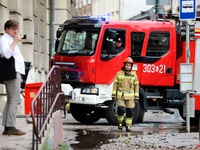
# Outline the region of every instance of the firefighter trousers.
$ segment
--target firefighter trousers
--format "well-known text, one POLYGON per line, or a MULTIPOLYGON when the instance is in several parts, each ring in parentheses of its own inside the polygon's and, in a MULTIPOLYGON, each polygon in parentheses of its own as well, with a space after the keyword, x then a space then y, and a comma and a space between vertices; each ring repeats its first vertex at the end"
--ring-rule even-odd
POLYGON ((133 110, 134 106, 135 108, 135 104, 134 100, 129 100, 119 99, 117 100, 118 112, 118 123, 121 124, 122 124, 122 123, 124 119, 125 107, 126 109, 126 122, 125 120, 126 126, 130 127, 132 126, 133 110))

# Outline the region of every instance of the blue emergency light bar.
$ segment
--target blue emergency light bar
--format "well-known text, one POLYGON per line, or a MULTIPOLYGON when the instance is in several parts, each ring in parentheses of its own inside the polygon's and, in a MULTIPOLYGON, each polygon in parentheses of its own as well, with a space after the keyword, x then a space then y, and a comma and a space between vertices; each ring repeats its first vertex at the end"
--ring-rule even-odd
POLYGON ((112 18, 113 16, 104 15, 102 16, 73 16, 73 18, 85 18, 98 19, 102 19, 104 21, 109 18, 112 18))

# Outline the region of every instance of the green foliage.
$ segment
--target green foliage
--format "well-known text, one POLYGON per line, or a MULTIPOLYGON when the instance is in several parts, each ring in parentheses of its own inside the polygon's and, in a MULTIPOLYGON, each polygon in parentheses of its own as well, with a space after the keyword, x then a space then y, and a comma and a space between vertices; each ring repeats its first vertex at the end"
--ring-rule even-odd
POLYGON ((179 7, 178 5, 177 10, 179 13, 179 7))
POLYGON ((167 13, 170 14, 172 13, 172 9, 171 8, 167 10, 167 13))
POLYGON ((64 143, 60 144, 60 146, 56 149, 59 150, 69 150, 71 148, 68 144, 64 143))
POLYGON ((46 143, 44 146, 43 144, 42 150, 51 150, 51 147, 50 149, 46 143))

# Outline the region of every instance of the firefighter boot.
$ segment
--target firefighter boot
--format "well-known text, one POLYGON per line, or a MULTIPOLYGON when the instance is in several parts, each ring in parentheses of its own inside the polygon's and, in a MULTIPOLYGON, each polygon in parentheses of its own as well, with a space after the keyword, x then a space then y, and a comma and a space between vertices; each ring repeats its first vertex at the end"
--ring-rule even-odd
POLYGON ((131 132, 131 127, 130 126, 126 126, 126 132, 131 132))
POLYGON ((132 120, 132 118, 130 118, 126 117, 126 130, 127 132, 131 132, 132 120))
POLYGON ((123 123, 124 118, 123 114, 122 116, 119 116, 118 114, 118 129, 122 130, 123 128, 122 121, 123 123))
POLYGON ((123 128, 122 124, 118 124, 118 129, 120 130, 124 129, 123 128))

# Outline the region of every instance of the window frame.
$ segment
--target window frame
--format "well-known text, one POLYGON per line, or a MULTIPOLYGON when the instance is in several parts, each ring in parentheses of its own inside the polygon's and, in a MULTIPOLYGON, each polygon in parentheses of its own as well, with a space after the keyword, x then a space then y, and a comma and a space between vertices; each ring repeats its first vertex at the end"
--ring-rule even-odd
POLYGON ((150 31, 148 39, 146 48, 146 52, 145 56, 148 57, 161 58, 162 57, 168 53, 169 53, 170 49, 170 31, 150 31), (163 54, 159 56, 151 56, 147 55, 147 53, 148 45, 151 34, 152 33, 164 34, 162 33, 166 34, 166 32, 169 36, 168 37, 168 50, 163 54))
MULTIPOLYGON (((126 36, 127 36, 126 33, 127 35, 127 30, 123 28, 124 29, 120 28, 106 28, 104 31, 103 40, 101 44, 101 48, 102 49, 103 44, 106 32, 108 31, 105 31, 110 29, 111 30, 115 30, 117 32, 124 32, 125 36, 124 34, 124 45, 123 49, 124 47, 123 51, 120 52, 116 54, 104 54, 103 55, 102 50, 101 51, 100 57, 101 61, 108 61, 114 58, 123 52, 124 52, 127 46, 126 45, 126 39, 127 41, 126 36)), ((114 40, 113 38, 111 41, 114 40)))
POLYGON ((131 42, 131 57, 137 57, 141 56, 142 54, 143 49, 144 45, 145 37, 146 36, 145 32, 143 32, 131 31, 130 34, 131 38, 130 36, 131 42), (139 56, 137 55, 132 55, 132 33, 144 33, 143 41, 142 46, 140 53, 140 55, 139 56))

